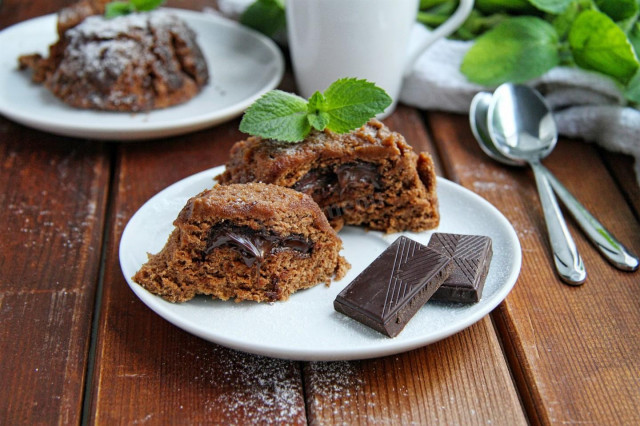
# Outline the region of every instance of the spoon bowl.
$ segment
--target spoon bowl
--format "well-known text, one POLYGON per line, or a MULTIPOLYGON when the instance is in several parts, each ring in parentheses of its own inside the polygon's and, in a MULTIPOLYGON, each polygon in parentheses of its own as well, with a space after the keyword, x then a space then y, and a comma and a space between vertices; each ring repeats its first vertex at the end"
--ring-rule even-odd
POLYGON ((488 108, 488 124, 489 136, 498 152, 513 160, 524 161, 530 165, 533 170, 552 249, 554 263, 558 274, 563 281, 570 285, 581 285, 586 280, 586 272, 582 259, 570 234, 550 184, 540 160, 550 154, 557 142, 557 129, 551 112, 541 95, 526 86, 507 84, 500 85, 494 93, 488 108))
POLYGON ((474 97, 470 105, 470 110, 469 117, 471 129, 483 152, 493 159, 504 164, 512 166, 525 166, 527 162, 520 160, 517 161, 503 155, 494 145, 489 134, 488 123, 488 112, 492 97, 492 94, 487 92, 479 92, 474 97))
MULTIPOLYGON (((576 221, 578 225, 603 257, 619 270, 632 272, 638 270, 640 261, 636 255, 631 252, 610 233, 569 191, 548 169, 541 165, 541 169, 557 195, 576 221)), ((478 92, 471 101, 469 118, 472 131, 481 149, 491 158, 497 161, 510 166, 524 166, 528 163, 523 160, 515 160, 505 156, 497 149, 489 133, 488 124, 488 113, 492 98, 492 94, 487 92, 478 92)))
POLYGON ((502 84, 495 92, 487 108, 487 119, 488 132, 498 152, 513 160, 523 162, 538 161, 549 155, 555 147, 558 139, 557 128, 551 110, 542 96, 536 91, 524 85, 502 84))

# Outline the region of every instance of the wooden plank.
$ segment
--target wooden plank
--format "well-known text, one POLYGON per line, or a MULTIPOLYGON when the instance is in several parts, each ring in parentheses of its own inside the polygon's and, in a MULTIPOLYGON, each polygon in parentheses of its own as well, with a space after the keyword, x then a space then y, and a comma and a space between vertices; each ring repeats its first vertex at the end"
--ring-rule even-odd
MULTIPOLYGON (((636 424, 640 419, 640 388, 637 381, 640 376, 640 337, 638 330, 640 315, 637 295, 639 274, 616 271, 600 257, 570 221, 569 226, 588 271, 587 283, 580 287, 570 287, 562 284, 553 272, 548 241, 532 175, 528 170, 503 167, 484 156, 474 140, 465 117, 433 113, 429 122, 441 151, 448 158, 447 168, 452 178, 481 195, 502 211, 515 227, 523 248, 523 264, 520 277, 513 291, 493 316, 500 333, 530 419, 534 423, 553 423, 636 424)), ((585 206, 633 251, 640 252, 640 228, 628 205, 604 166, 595 148, 578 141, 561 140, 557 148, 545 163, 585 206)))
POLYGON ((527 424, 517 394, 490 319, 486 318, 471 327, 447 339, 413 351, 383 358, 368 360, 319 363, 309 363, 304 370, 309 420, 313 424, 482 424, 509 425, 527 424))
POLYGON ((607 152, 601 152, 604 160, 608 167, 609 171, 615 179, 617 184, 621 187, 627 201, 632 207, 635 213, 636 217, 640 217, 640 186, 634 170, 634 161, 633 157, 626 155, 607 152))
MULTIPOLYGON (((307 408, 310 424, 485 424, 525 425, 526 419, 492 322, 487 317, 470 328, 438 343, 406 353, 379 359, 347 362, 308 363, 304 370, 307 408)), ((403 134, 415 150, 433 153, 438 173, 442 171, 439 158, 425 131, 421 116, 412 109, 400 106, 396 112, 385 121, 392 129, 403 134)))
POLYGON ((94 298, 98 277, 109 172, 109 150, 103 144, 56 137, 22 127, 0 118, 1 139, 0 144, 0 218, 0 330, 0 381, 3 385, 3 396, 0 400, 0 424, 77 423, 80 417, 94 298))
POLYGON ((226 349, 188 334, 168 323, 144 306, 127 286, 118 264, 118 246, 121 234, 129 218, 146 200, 165 187, 187 176, 220 164, 227 160, 231 144, 242 137, 236 120, 210 130, 165 140, 120 145, 116 174, 116 187, 108 248, 91 399, 90 420, 97 423, 132 423, 148 421, 158 424, 200 424, 213 423, 250 424, 269 421, 290 424, 304 424, 306 420, 300 368, 298 363, 250 355, 226 349))
POLYGON ((0 29, 17 23, 27 19, 56 12, 60 9, 72 3, 66 0, 34 1, 10 0, 2 0, 0 3, 0 29))
MULTIPOLYGON (((79 423, 81 415, 83 391, 95 290, 97 282, 106 196, 109 182, 109 150, 104 145, 54 136, 31 130, 0 117, 0 203, 4 207, 0 212, 0 336, 0 381, 3 385, 3 396, 0 400, 0 424, 79 423)), ((39 15, 55 12, 68 1, 54 0, 45 3, 4 0, 0 4, 0 29, 39 15)))

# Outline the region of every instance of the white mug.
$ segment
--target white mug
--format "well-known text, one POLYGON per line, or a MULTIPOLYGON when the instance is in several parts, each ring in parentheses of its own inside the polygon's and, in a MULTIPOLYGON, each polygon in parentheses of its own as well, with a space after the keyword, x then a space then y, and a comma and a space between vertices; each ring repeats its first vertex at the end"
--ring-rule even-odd
POLYGON ((435 41, 452 33, 465 21, 473 6, 473 0, 461 0, 458 9, 447 21, 432 32, 430 37, 412 52, 408 52, 409 39, 412 27, 416 21, 420 0, 286 0, 287 31, 288 40, 297 87, 301 95, 308 98, 316 91, 324 91, 331 83, 340 78, 349 77, 363 78, 374 83, 385 90, 394 102, 377 118, 384 118, 395 109, 404 74, 409 72, 422 52, 435 41))

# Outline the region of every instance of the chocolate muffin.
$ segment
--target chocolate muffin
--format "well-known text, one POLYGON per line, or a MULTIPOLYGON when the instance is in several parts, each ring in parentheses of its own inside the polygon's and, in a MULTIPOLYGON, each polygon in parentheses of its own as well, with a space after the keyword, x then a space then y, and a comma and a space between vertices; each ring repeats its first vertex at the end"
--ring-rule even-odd
POLYGON ((322 132, 314 131, 303 141, 295 144, 253 137, 236 143, 231 150, 231 158, 222 174, 216 178, 222 184, 253 182, 263 182, 285 186, 310 195, 321 207, 334 229, 339 230, 345 225, 361 225, 371 229, 392 232, 409 230, 418 231, 435 228, 440 223, 436 190, 436 177, 432 160, 428 153, 416 154, 401 135, 391 131, 380 122, 374 119, 359 129, 346 134, 337 134, 327 130, 322 132))
POLYGON ((20 56, 19 61, 20 69, 33 69, 32 80, 37 83, 41 83, 65 103, 78 108, 117 111, 144 111, 163 108, 185 102, 194 97, 209 80, 209 73, 206 61, 197 43, 195 34, 183 20, 173 14, 161 10, 145 13, 138 13, 107 19, 100 15, 84 16, 94 10, 86 4, 86 8, 76 7, 60 11, 58 24, 59 40, 49 48, 49 58, 43 58, 39 54, 20 56))
POLYGON ((279 186, 260 183, 218 185, 190 199, 174 222, 175 227, 164 248, 157 254, 151 256, 132 279, 151 292, 171 302, 180 302, 188 300, 199 294, 211 295, 215 298, 269 302, 286 300, 295 291, 342 278, 350 266, 340 254, 342 243, 315 202, 307 195, 279 186))

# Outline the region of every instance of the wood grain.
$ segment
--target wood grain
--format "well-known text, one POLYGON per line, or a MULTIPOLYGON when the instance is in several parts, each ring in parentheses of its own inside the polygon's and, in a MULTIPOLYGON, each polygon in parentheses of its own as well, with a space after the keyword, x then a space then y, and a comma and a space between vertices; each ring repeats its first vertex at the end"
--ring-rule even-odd
MULTIPOLYGON (((477 146, 464 118, 441 114, 432 114, 429 121, 440 149, 449 158, 448 169, 457 181, 478 193, 499 208, 515 227, 523 248, 523 264, 520 278, 503 305, 493 315, 498 327, 530 419, 535 423, 633 424, 639 422, 640 392, 640 359, 636 355, 640 349, 638 326, 640 322, 640 304, 637 297, 639 274, 617 271, 600 257, 570 221, 569 225, 588 272, 587 282, 582 287, 570 287, 562 284, 553 272, 543 220, 532 175, 528 170, 510 170, 485 158, 477 146)), ((561 140, 557 148, 545 163, 585 206, 633 251, 640 252, 640 229, 622 194, 607 172, 595 148, 577 141, 561 140)))
POLYGON ((475 325, 445 340, 407 353, 371 360, 310 363, 304 368, 307 409, 311 424, 481 424, 514 425, 527 423, 493 327, 489 319, 485 318, 475 325))
POLYGON ((109 165, 109 149, 105 145, 55 137, 21 127, 0 118, 0 203, 3 207, 0 211, 0 345, 0 381, 3 385, 3 396, 0 400, 0 424, 28 424, 46 422, 75 423, 80 417, 95 291, 98 279, 106 197, 108 189, 109 165))
POLYGON ((633 157, 621 154, 616 154, 608 152, 601 152, 603 159, 615 181, 622 191, 626 200, 630 205, 634 212, 636 218, 640 218, 640 185, 634 169, 634 161, 633 157))
POLYGON ((74 2, 71 0, 52 0, 44 2, 13 0, 2 0, 0 3, 0 29, 15 24, 24 20, 47 14, 53 13, 74 2))

